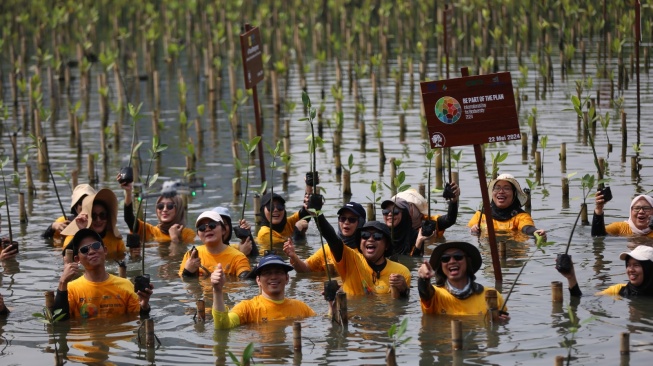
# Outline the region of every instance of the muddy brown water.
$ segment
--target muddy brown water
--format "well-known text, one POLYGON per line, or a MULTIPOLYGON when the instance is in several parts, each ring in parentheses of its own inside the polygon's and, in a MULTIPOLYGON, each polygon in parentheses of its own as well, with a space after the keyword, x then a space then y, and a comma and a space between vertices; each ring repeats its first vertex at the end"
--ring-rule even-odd
MULTIPOLYGON (((595 171, 590 147, 583 145, 569 101, 580 74, 571 75, 565 84, 557 80, 542 101, 534 97, 535 67, 531 65, 520 113, 521 131, 530 134, 526 115, 536 107, 540 136, 548 136, 548 145, 543 154, 542 184, 532 190, 532 214, 537 226, 549 230, 549 239, 557 244, 534 256, 520 277, 508 304, 512 319, 507 324, 489 325, 478 317, 460 317, 463 323, 464 351, 451 352, 450 316, 422 316, 415 282, 420 259, 402 258, 413 274, 412 290, 408 301, 393 301, 388 295, 349 298, 351 321, 345 330, 326 319, 327 307, 320 295, 324 274, 292 274, 286 295, 306 301, 320 316, 302 321, 302 354, 292 350, 292 322, 243 326, 231 331, 214 331, 211 319, 205 324, 193 323, 195 300, 207 295, 207 308, 211 307, 208 285, 182 281, 176 274, 185 248, 147 244, 145 265, 155 284, 152 315, 161 346, 152 351, 138 346, 138 320, 130 318, 107 321, 72 321, 54 328, 69 364, 93 364, 103 362, 118 364, 230 364, 227 350, 239 355, 250 341, 255 344, 254 359, 258 364, 384 364, 390 326, 408 318, 407 342, 396 349, 400 364, 512 364, 551 365, 556 355, 564 355, 571 345, 574 364, 647 364, 653 350, 653 300, 629 300, 592 296, 597 291, 626 280, 624 263, 617 256, 637 241, 622 238, 591 238, 589 227, 577 227, 570 249, 584 296, 574 311, 581 321, 592 318, 572 335, 567 308, 570 301, 565 283, 564 304, 551 304, 550 281, 565 280, 553 269, 555 254, 563 251, 583 195, 578 181, 571 181, 571 201, 562 201, 561 176, 577 171, 575 178, 595 171), (620 333, 630 331, 631 353, 629 361, 620 358, 620 333), (560 172, 558 153, 561 142, 567 142, 567 173, 560 172)), ((0 320, 0 364, 46 364, 54 361, 51 333, 31 315, 43 309, 43 291, 55 289, 61 269, 59 250, 38 236, 60 212, 51 182, 37 182, 37 195, 28 201, 29 224, 18 225, 17 189, 11 186, 9 200, 15 236, 22 249, 16 261, 3 262, 0 291, 12 312, 7 319, 0 320)), ((394 106, 394 82, 382 80, 382 99, 374 116, 369 79, 361 79, 361 92, 367 107, 362 117, 367 126, 367 143, 362 149, 353 120, 355 103, 345 89, 342 160, 353 154, 352 200, 362 203, 372 202, 371 181, 389 183, 389 166, 380 172, 375 125, 381 120, 386 157, 401 159, 407 183, 414 187, 426 182, 426 164, 420 131, 420 99, 416 93, 407 114, 407 140, 398 142, 400 107, 394 106)), ((642 171, 639 180, 631 175, 630 158, 635 137, 635 83, 623 94, 628 115, 628 156, 621 162, 621 136, 618 112, 608 106, 606 93, 601 96, 600 113, 614 116, 607 133, 614 148, 608 157, 605 133, 598 126, 596 139, 599 156, 607 158, 614 200, 606 206, 606 222, 625 220, 632 196, 652 190, 651 155, 653 100, 651 77, 642 73, 642 171)), ((232 198, 233 167, 230 134, 224 111, 218 111, 218 131, 206 131, 197 173, 208 185, 189 201, 188 224, 192 224, 200 212, 219 205, 229 207, 233 216, 239 215, 241 200, 232 198)), ((484 255, 485 264, 478 274, 480 284, 495 286, 487 241, 470 236, 466 225, 481 200, 472 146, 453 148, 463 151, 458 169, 462 193, 458 223, 446 232, 446 240, 463 240, 478 243, 484 255)), ((159 182, 183 176, 185 148, 178 121, 176 85, 162 81, 161 141, 171 146, 162 155, 159 182)), ((286 196, 288 209, 299 208, 302 197, 303 176, 309 169, 305 138, 311 131, 299 108, 281 118, 290 120, 292 161, 289 188, 282 193, 281 170, 274 172, 274 190, 286 196)), ((324 210, 334 225, 337 209, 343 204, 341 184, 334 171, 332 147, 333 127, 324 127, 325 146, 317 152, 317 162, 327 200, 324 210)), ((45 123, 54 171, 70 171, 75 165, 75 150, 69 145, 67 120, 63 114, 55 125, 45 123)), ((523 160, 519 141, 486 146, 488 169, 491 153, 508 152, 508 159, 500 165, 500 172, 513 173, 524 187, 526 178, 535 180, 534 161, 530 154, 523 160)), ((532 239, 520 242, 508 238, 508 259, 502 262, 504 296, 530 253, 535 249, 532 239)), ((110 151, 106 173, 99 167, 100 187, 112 188, 122 198, 114 176, 127 162, 129 127, 126 123, 119 152, 110 151)), ((91 115, 82 130, 84 153, 97 152, 99 118, 96 93, 91 99, 91 115)), ((228 284, 228 305, 258 294, 255 284, 235 281, 228 284)), ((149 146, 151 99, 143 83, 140 89, 146 117, 139 125, 139 139, 149 146)), ((266 142, 271 143, 273 114, 270 95, 262 95, 266 142)), ((310 225, 307 246, 297 248, 301 257, 307 257, 320 247, 317 229, 310 225)), ((289 98, 301 106, 301 91, 296 73, 290 77, 289 98)), ((64 205, 68 206, 71 191, 62 178, 56 178, 64 205)), ((189 106, 203 103, 205 96, 191 91, 196 87, 190 83, 189 106)), ((127 258, 128 278, 140 273, 140 263, 127 258)), ((241 121, 254 121, 250 102, 240 112, 241 121)), ((325 89, 334 83, 334 64, 327 64, 325 89)), ((446 207, 435 192, 432 210, 440 214, 446 207)), ((332 97, 325 98, 326 114, 330 119, 336 105, 332 97)), ((320 95, 320 86, 310 85, 308 91, 316 105, 320 95)), ((607 90, 607 79, 595 79, 595 89, 607 90)), ((259 185, 258 167, 252 170, 252 185, 259 185)), ((389 190, 381 184, 377 196, 389 198, 389 190)), ((253 222, 254 213, 249 202, 244 217, 253 222)), ((86 181, 85 159, 79 183, 86 181)), ((19 143, 26 146, 28 138, 19 134, 19 143)), ((128 228, 120 219, 119 227, 125 235, 128 228)), ((109 270, 117 274, 117 265, 108 263, 109 270)), ((35 156, 31 153, 29 163, 36 169, 35 156)), ((401 95, 409 96, 409 87, 405 84, 401 95)), ((6 153, 8 140, 3 136, 3 147, 6 153)), ((3 235, 8 230, 3 214, 3 235)), ((195 138, 192 126, 186 133, 195 138)), ((270 164, 270 154, 265 154, 266 164, 270 164)))

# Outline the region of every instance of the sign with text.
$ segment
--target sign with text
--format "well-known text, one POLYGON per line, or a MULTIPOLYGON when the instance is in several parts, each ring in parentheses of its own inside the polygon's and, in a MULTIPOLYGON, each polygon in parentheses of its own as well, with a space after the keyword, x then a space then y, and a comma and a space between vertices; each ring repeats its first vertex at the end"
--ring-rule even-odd
POLYGON ((251 89, 264 79, 263 63, 262 56, 262 49, 260 31, 258 27, 254 27, 241 34, 240 35, 240 39, 246 90, 247 89, 251 89))
POLYGON ((479 144, 522 139, 521 138, 510 72, 500 73, 426 82, 421 83, 422 96, 429 134, 430 143, 432 148, 479 144))

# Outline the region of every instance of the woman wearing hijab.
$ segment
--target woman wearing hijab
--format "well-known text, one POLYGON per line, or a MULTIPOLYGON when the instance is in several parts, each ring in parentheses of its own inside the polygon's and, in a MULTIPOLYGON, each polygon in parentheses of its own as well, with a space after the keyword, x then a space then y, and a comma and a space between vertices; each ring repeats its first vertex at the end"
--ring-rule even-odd
POLYGON ((95 194, 96 192, 94 188, 88 184, 80 184, 74 188, 71 199, 70 211, 71 217, 62 216, 56 219, 41 235, 43 239, 52 239, 60 244, 63 240, 61 233, 81 211, 82 207, 82 201, 86 196, 95 194))
POLYGON ((145 241, 155 241, 159 243, 169 242, 175 244, 185 244, 194 243, 196 234, 191 228, 185 227, 185 210, 183 202, 180 196, 175 194, 171 195, 165 194, 158 197, 155 206, 158 222, 156 226, 146 223, 141 220, 136 220, 133 208, 132 199, 133 183, 120 183, 125 195, 124 208, 124 219, 132 233, 136 233, 142 238, 145 229, 145 241))
POLYGON ((393 256, 400 255, 408 255, 418 257, 423 256, 424 241, 434 235, 435 233, 428 237, 422 235, 421 225, 417 230, 413 226, 413 221, 410 214, 409 207, 409 203, 403 199, 396 197, 393 199, 384 201, 381 206, 385 223, 390 229, 392 240, 393 256))
POLYGON ((653 232, 650 227, 651 223, 651 217, 653 214, 653 198, 647 195, 640 195, 634 198, 631 202, 629 219, 627 221, 610 223, 607 227, 604 223, 604 211, 605 201, 600 190, 595 197, 596 206, 594 212, 591 232, 592 236, 604 236, 608 235, 623 236, 644 236, 653 238, 653 232))
MULTIPOLYGON (((488 190, 491 200, 492 218, 495 231, 520 232, 531 236, 536 233, 546 239, 546 231, 542 229, 537 229, 530 214, 526 212, 521 208, 527 201, 527 196, 524 192, 519 184, 513 176, 509 174, 502 174, 488 184, 488 190)), ((481 211, 477 211, 468 224, 471 230, 472 235, 479 235, 481 230, 485 229, 487 225, 486 218, 481 211)))
MULTIPOLYGON (((408 204, 408 209, 412 224, 412 228, 420 234, 423 222, 428 219, 435 222, 434 235, 428 237, 433 238, 443 237, 445 230, 456 223, 458 211, 458 201, 460 193, 460 189, 456 183, 452 181, 451 187, 454 197, 448 200, 448 210, 446 215, 436 215, 430 216, 427 200, 415 189, 408 189, 399 193, 391 199, 399 198, 405 200, 408 204)), ((424 252, 424 243, 428 238, 418 235, 412 253, 413 256, 422 256, 424 252)))
POLYGON ((232 246, 240 251, 248 257, 253 258, 259 256, 259 250, 251 235, 251 225, 244 219, 239 220, 239 227, 232 227, 232 219, 229 210, 225 207, 216 207, 212 210, 221 216, 224 224, 223 241, 224 243, 232 246), (250 235, 245 237, 239 237, 240 241, 238 243, 230 244, 233 234, 233 230, 240 229, 246 232, 250 232, 250 235))
MULTIPOLYGON (((653 247, 645 245, 638 245, 635 249, 630 252, 621 252, 619 258, 625 262, 627 278, 629 282, 617 284, 597 293, 597 295, 609 295, 626 297, 653 296, 653 247)), ((582 296, 582 292, 579 288, 574 269, 573 263, 569 258, 570 270, 564 273, 559 271, 568 281, 569 289, 571 296, 582 296)))
POLYGON ((259 210, 262 225, 257 234, 257 241, 260 247, 266 250, 271 250, 277 243, 280 247, 289 237, 296 237, 303 234, 308 227, 308 221, 303 219, 311 214, 303 207, 292 215, 288 216, 285 205, 285 200, 279 195, 275 193, 268 193, 261 197, 261 204, 259 210))
MULTIPOLYGON (((345 245, 353 249, 357 249, 361 241, 359 229, 365 224, 366 218, 366 212, 361 204, 351 201, 343 206, 338 210, 338 228, 337 235, 345 245)), ((326 271, 325 254, 327 259, 331 257, 331 252, 328 244, 324 246, 324 251, 320 248, 306 260, 301 260, 297 255, 295 251, 293 242, 289 240, 284 243, 283 251, 289 256, 290 263, 298 273, 305 272, 321 272, 326 271)))
POLYGON ((66 236, 64 243, 64 253, 74 236, 80 229, 87 228, 91 229, 101 236, 109 257, 116 258, 122 257, 125 252, 125 244, 117 227, 117 213, 118 201, 113 191, 108 189, 101 189, 96 194, 88 195, 82 200, 82 209, 73 222, 64 229, 61 234, 66 236))

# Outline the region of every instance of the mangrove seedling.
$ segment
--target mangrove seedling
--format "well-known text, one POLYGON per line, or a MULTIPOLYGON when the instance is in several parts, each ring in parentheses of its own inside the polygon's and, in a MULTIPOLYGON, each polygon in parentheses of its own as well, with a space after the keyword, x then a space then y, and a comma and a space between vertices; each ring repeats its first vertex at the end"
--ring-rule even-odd
POLYGON ((492 176, 491 174, 492 179, 496 179, 497 176, 499 171, 499 164, 506 160, 508 156, 508 152, 503 153, 499 151, 495 154, 491 152, 492 164, 492 176))
MULTIPOLYGON (((251 230, 240 228, 240 225, 235 225, 233 229, 236 236, 241 239, 245 239, 249 237, 252 243, 252 251, 250 252, 250 256, 255 257, 259 255, 258 248, 251 234, 251 230)), ((243 202, 241 212, 241 216, 239 221, 244 219, 244 213, 247 201, 249 184, 249 170, 255 166, 247 165, 245 168, 246 173, 245 184, 245 193, 243 197, 243 202)), ((251 155, 255 150, 261 138, 260 136, 256 136, 249 141, 241 140, 241 143, 248 155, 251 155)), ((235 162, 239 171, 242 169, 242 163, 235 157, 235 162)), ((238 176, 232 179, 239 179, 238 176)))
MULTIPOLYGON (((35 313, 31 314, 40 322, 52 326, 56 323, 63 319, 66 315, 66 313, 62 313, 62 309, 58 309, 51 311, 45 306, 42 313, 35 313)), ((53 329, 52 333, 52 339, 54 346, 55 353, 56 365, 63 365, 63 362, 60 358, 58 351, 57 342, 57 338, 56 334, 53 329)))
MULTIPOLYGON (((412 339, 412 337, 403 338, 407 329, 408 325, 408 318, 404 318, 398 327, 397 324, 393 324, 388 331, 388 335, 391 340, 391 344, 388 346, 388 350, 387 355, 393 355, 389 357, 395 357, 396 348, 412 339)), ((395 360, 389 361, 391 362, 395 360)))
POLYGON ((2 175, 3 186, 4 188, 5 205, 7 216, 7 223, 9 235, 9 242, 13 244, 14 243, 13 238, 11 222, 10 210, 9 209, 7 189, 4 172, 4 168, 9 161, 9 157, 6 157, 4 160, 0 161, 0 171, 2 175))
POLYGON ((238 366, 244 366, 249 365, 252 360, 253 360, 254 344, 255 343, 251 342, 244 348, 242 356, 240 360, 230 351, 228 351, 228 353, 233 363, 238 366))
POLYGON ((313 122, 317 114, 317 110, 312 105, 310 98, 305 91, 302 94, 302 101, 305 107, 308 111, 308 117, 301 118, 299 121, 308 121, 311 128, 311 134, 307 139, 309 142, 309 152, 313 155, 309 157, 310 165, 310 171, 306 176, 306 185, 313 187, 313 191, 309 198, 308 208, 312 208, 321 209, 324 199, 320 192, 318 185, 319 183, 319 177, 316 165, 316 154, 317 144, 322 145, 323 143, 321 137, 315 135, 313 122))
POLYGON ((575 335, 580 327, 581 326, 589 323, 597 318, 596 316, 591 316, 583 321, 579 321, 578 317, 577 317, 573 308, 568 304, 567 310, 568 318, 569 316, 570 326, 566 328, 571 336, 569 340, 565 335, 565 342, 568 352, 566 360, 566 365, 569 366, 571 359, 571 353, 574 342, 575 335))
MULTIPOLYGON (((270 182, 273 182, 270 186, 271 190, 271 195, 274 196, 274 172, 277 167, 277 163, 276 159, 285 152, 282 152, 281 141, 277 141, 276 146, 273 148, 266 143, 266 147, 272 158, 270 165, 271 171, 271 175, 270 182)), ((277 254, 273 248, 273 231, 270 227, 270 254, 277 254)), ((269 206, 268 208, 271 216, 273 210, 273 199, 270 199, 269 206)))
MULTIPOLYGON (((428 150, 426 152, 426 156, 428 160, 427 188, 428 192, 427 194, 428 210, 428 218, 425 220, 423 220, 421 229, 423 237, 430 237, 434 232, 436 228, 436 222, 431 219, 431 173, 432 161, 435 153, 435 149, 429 148, 426 146, 424 147, 428 150)), ((448 185, 451 183, 447 183, 448 185)))
POLYGON ((378 185, 376 181, 372 181, 370 185, 370 190, 372 193, 372 199, 368 196, 365 197, 372 202, 370 202, 373 206, 374 217, 376 216, 375 211, 376 213, 376 207, 377 203, 382 199, 379 195, 377 198, 376 194, 378 189, 378 185))

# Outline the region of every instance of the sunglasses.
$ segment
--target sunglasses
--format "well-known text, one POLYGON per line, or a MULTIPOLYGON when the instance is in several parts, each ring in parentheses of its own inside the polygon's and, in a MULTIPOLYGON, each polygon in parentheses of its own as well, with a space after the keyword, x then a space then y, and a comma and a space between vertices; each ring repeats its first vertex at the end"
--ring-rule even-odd
MULTIPOLYGON (((284 211, 285 209, 285 205, 283 204, 272 204, 272 210, 276 209, 276 210, 280 211, 284 211)), ((269 211, 270 207, 269 205, 268 205, 265 206, 269 211)))
POLYGON ((351 224, 358 222, 358 217, 353 217, 339 216, 338 219, 339 222, 343 223, 347 222, 351 224))
POLYGON ((83 254, 85 255, 89 253, 90 249, 97 251, 101 249, 103 245, 101 242, 97 241, 87 245, 80 248, 79 249, 79 253, 83 254))
POLYGON ((176 204, 172 202, 169 202, 165 203, 158 203, 155 207, 159 210, 164 210, 164 208, 167 208, 167 210, 171 210, 175 208, 176 206, 176 204))
POLYGON ((361 237, 363 240, 367 240, 371 238, 372 238, 376 241, 381 241, 379 240, 383 239, 383 234, 379 232, 374 232, 365 231, 361 232, 361 237))
POLYGON ((107 212, 102 212, 98 213, 93 213, 91 214, 92 218, 92 220, 103 220, 101 221, 107 220, 108 217, 107 212))
POLYGON ((205 232, 208 226, 209 231, 210 230, 214 230, 219 224, 215 222, 210 222, 206 224, 202 224, 197 227, 197 230, 200 232, 205 232))
POLYGON ((393 215, 396 215, 400 213, 400 209, 396 207, 392 209, 392 211, 388 209, 383 209, 382 212, 383 216, 387 216, 388 215, 392 212, 393 215))
POLYGON ((446 255, 442 255, 440 259, 441 263, 448 263, 451 259, 452 258, 457 261, 460 261, 464 259, 466 257, 462 254, 455 254, 451 255, 445 254, 446 255))

